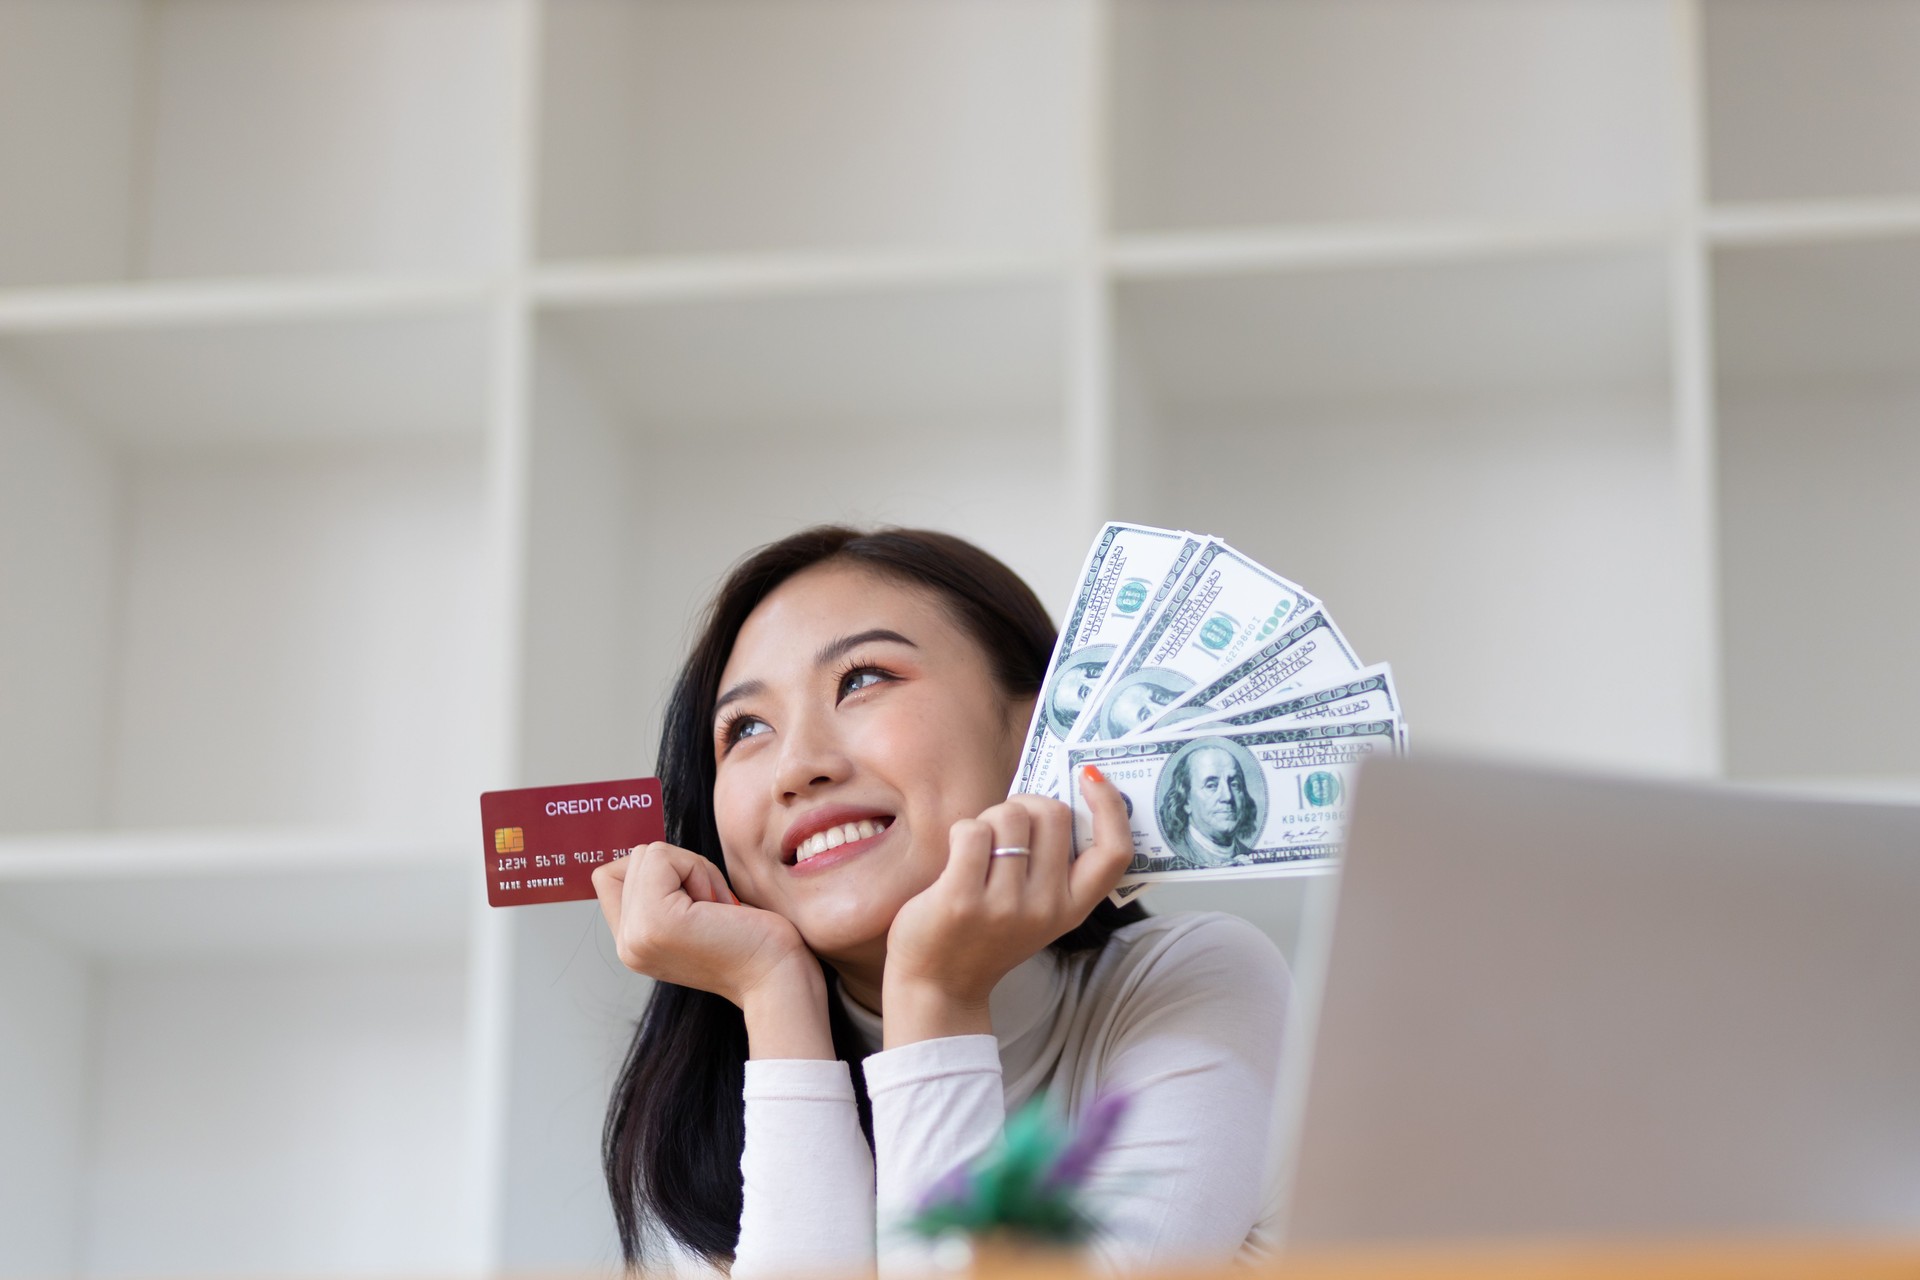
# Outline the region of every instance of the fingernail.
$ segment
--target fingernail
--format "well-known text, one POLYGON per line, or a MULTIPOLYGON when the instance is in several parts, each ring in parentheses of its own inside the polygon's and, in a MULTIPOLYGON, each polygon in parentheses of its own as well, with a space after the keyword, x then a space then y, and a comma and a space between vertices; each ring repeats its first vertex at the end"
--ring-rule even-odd
POLYGON ((1082 766, 1083 777, 1091 781, 1103 783, 1107 781, 1103 773, 1096 765, 1089 763, 1082 766))

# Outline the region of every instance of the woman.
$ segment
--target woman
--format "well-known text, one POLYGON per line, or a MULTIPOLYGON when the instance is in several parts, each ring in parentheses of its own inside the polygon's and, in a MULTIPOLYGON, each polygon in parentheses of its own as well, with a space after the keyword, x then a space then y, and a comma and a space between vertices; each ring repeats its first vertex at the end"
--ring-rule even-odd
POLYGON ((659 980, 609 1104, 603 1154, 624 1252, 636 1264, 649 1226, 736 1276, 834 1268, 855 1273, 916 1255, 896 1223, 936 1179, 995 1140, 1008 1110, 1043 1092, 1070 1116, 1114 1088, 1134 1101, 1093 1183, 1106 1230, 1095 1249, 1118 1263, 1231 1256, 1249 1245, 1259 1214, 1287 974, 1277 950, 1253 927, 1223 914, 1156 917, 1105 902, 1132 855, 1119 792, 1091 769, 1081 786, 1094 815, 1092 844, 1072 857, 1070 810, 1058 801, 1006 793, 1055 637, 1044 608, 1016 574, 968 542, 935 532, 815 527, 763 548, 738 566, 715 598, 669 702, 658 759, 669 838, 598 869, 594 884, 623 964, 659 980))

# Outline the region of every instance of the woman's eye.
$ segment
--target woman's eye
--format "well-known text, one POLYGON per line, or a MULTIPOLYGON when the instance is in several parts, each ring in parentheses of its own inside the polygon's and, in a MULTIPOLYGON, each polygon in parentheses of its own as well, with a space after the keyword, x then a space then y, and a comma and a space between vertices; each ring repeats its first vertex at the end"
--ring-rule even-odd
POLYGON ((840 687, 842 696, 887 681, 890 677, 885 673, 875 668, 856 668, 842 677, 840 687))
POLYGON ((743 715, 735 719, 724 728, 723 739, 726 746, 730 747, 746 738, 759 735, 770 730, 770 726, 755 717, 743 715))

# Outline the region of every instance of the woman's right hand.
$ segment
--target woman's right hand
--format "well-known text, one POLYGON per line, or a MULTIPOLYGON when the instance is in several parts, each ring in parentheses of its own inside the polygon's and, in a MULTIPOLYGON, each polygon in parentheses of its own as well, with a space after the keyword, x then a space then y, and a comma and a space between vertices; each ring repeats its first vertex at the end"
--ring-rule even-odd
POLYGON ((800 978, 816 983, 821 977, 819 965, 791 922, 776 913, 742 904, 711 861, 687 850, 658 841, 597 867, 591 878, 621 961, 630 969, 662 981, 715 993, 745 1009, 755 993, 800 978))

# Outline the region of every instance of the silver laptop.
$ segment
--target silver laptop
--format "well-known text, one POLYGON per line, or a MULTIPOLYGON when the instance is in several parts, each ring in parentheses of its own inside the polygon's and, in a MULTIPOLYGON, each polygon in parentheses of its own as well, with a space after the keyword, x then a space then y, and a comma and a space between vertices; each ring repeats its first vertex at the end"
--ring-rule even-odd
POLYGON ((1281 1168, 1282 1228, 1287 1246, 1430 1239, 1920 1232, 1920 806, 1786 798, 1748 790, 1599 778, 1424 757, 1367 766, 1338 892, 1302 938, 1300 990, 1280 1101, 1292 1159, 1281 1168))

